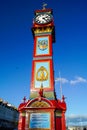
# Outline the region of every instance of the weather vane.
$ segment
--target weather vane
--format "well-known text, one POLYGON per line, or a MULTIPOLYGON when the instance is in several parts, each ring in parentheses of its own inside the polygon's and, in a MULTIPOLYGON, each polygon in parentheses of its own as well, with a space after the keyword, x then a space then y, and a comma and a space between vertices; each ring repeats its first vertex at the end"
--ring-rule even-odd
POLYGON ((47 4, 45 3, 43 3, 43 10, 46 9, 47 4))

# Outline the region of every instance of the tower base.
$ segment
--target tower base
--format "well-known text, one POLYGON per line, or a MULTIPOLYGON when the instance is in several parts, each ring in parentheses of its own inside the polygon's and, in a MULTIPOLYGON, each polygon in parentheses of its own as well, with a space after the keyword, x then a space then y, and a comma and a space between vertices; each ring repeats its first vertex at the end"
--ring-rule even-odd
POLYGON ((66 104, 64 100, 64 97, 62 101, 58 100, 49 100, 43 97, 39 97, 32 100, 29 100, 26 102, 20 104, 18 109, 19 111, 19 117, 18 130, 66 130, 65 115, 66 108, 66 104))

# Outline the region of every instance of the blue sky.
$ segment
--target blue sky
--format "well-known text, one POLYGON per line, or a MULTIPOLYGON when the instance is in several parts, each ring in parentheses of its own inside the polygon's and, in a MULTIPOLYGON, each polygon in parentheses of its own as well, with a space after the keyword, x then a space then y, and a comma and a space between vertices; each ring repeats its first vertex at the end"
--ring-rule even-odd
POLYGON ((61 73, 62 87, 62 93, 65 95, 66 99, 67 107, 67 111, 66 115, 68 116, 81 115, 87 115, 87 59, 87 1, 85 0, 35 0, 37 1, 31 0, 33 1, 27 0, 1 0, 0 3, 0 96, 1 98, 18 107, 18 106, 21 102, 23 97, 25 96, 29 99, 29 92, 31 76, 32 63, 33 49, 33 38, 31 30, 32 24, 32 20, 34 16, 34 10, 41 9, 42 7, 42 3, 45 2, 48 4, 47 8, 52 8, 53 10, 54 19, 55 23, 56 41, 53 45, 53 55, 55 75, 55 86, 57 97, 60 98, 60 85, 59 72, 61 73))

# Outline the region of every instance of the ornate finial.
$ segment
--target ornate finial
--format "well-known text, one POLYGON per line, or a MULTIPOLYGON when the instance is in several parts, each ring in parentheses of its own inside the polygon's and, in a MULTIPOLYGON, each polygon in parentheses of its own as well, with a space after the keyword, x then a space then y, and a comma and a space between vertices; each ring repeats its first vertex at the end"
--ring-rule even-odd
POLYGON ((26 101, 26 97, 24 95, 23 102, 24 104, 26 101))
POLYGON ((43 83, 41 83, 40 91, 39 92, 39 96, 42 97, 43 97, 43 83))
POLYGON ((47 4, 45 3, 43 3, 43 10, 46 9, 47 4))
POLYGON ((66 98, 63 94, 62 99, 62 101, 65 102, 65 98, 66 98))
POLYGON ((39 94, 38 101, 42 101, 41 100, 43 96, 43 83, 41 83, 41 88, 40 86, 39 94))

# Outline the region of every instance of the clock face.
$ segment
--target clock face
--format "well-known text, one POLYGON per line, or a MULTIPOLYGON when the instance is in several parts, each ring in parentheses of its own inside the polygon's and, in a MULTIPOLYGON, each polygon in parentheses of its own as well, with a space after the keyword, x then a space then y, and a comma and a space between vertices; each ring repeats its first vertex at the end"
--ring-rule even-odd
POLYGON ((44 24, 48 23, 52 21, 52 15, 47 13, 42 13, 38 15, 37 15, 34 20, 36 20, 34 21, 38 24, 44 24))

